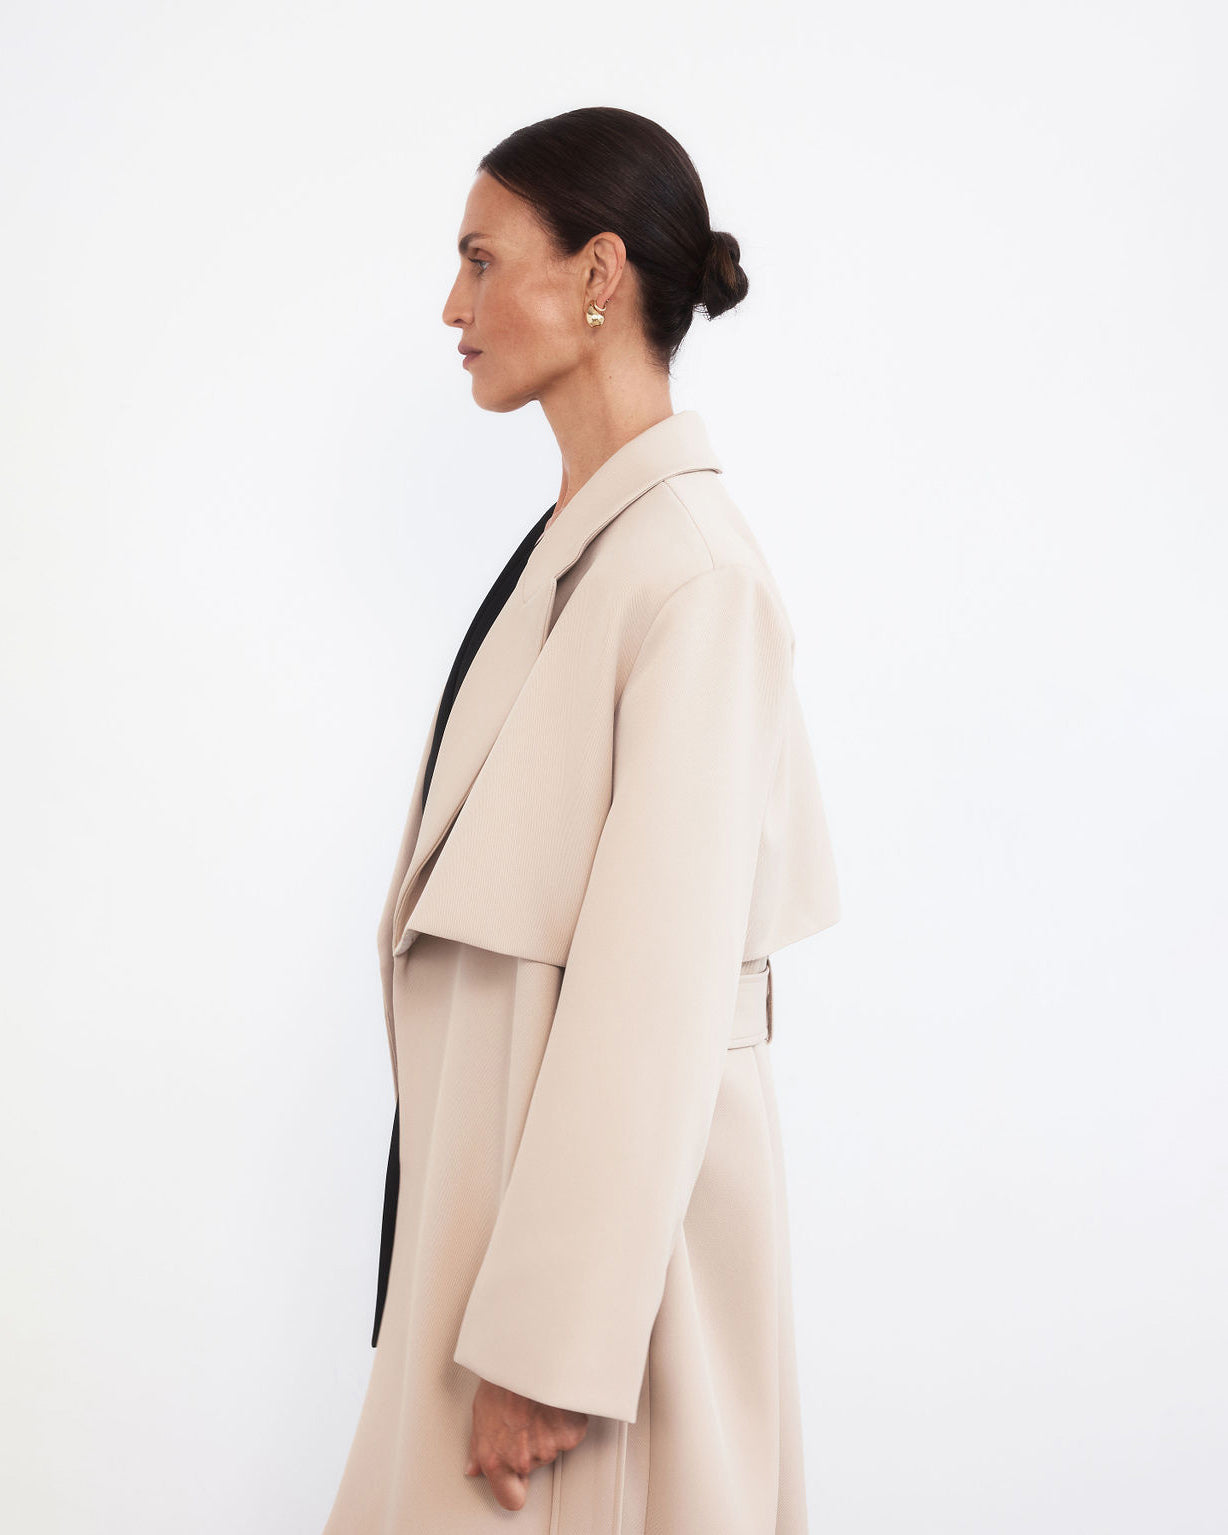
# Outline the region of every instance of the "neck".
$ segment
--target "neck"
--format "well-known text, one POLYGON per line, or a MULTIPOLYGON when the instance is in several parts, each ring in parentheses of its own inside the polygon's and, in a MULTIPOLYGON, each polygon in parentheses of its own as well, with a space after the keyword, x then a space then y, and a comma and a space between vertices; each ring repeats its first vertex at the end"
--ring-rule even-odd
POLYGON ((569 501, 589 478, 624 444, 658 422, 674 414, 667 376, 655 369, 617 384, 611 379, 590 382, 587 387, 569 389, 565 397, 541 400, 542 407, 558 444, 562 461, 561 482, 557 505, 550 519, 550 525, 563 515, 569 501))

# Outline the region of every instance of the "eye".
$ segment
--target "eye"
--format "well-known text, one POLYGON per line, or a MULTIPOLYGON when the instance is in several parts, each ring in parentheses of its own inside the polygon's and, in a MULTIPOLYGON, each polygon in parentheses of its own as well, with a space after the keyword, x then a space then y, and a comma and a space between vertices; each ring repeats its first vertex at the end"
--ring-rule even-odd
POLYGON ((489 264, 489 262, 483 259, 470 257, 471 258, 467 258, 471 263, 477 265, 484 271, 489 264))

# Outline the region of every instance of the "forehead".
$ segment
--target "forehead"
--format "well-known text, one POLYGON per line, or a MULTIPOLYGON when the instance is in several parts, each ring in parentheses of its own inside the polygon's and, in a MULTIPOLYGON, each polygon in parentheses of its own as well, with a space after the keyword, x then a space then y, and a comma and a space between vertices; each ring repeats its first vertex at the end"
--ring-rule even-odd
POLYGON ((471 244, 479 243, 479 238, 521 244, 536 243, 544 238, 544 233, 526 202, 483 171, 476 177, 468 195, 458 235, 458 243, 464 242, 467 235, 471 244))

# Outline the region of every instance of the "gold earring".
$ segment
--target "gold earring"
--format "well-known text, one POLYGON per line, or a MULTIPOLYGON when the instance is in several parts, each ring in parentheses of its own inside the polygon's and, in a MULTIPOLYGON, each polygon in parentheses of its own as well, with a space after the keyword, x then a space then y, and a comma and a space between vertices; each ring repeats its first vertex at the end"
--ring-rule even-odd
POLYGON ((605 306, 597 306, 595 301, 590 301, 585 312, 585 317, 590 327, 597 327, 604 324, 605 320, 604 310, 605 306))

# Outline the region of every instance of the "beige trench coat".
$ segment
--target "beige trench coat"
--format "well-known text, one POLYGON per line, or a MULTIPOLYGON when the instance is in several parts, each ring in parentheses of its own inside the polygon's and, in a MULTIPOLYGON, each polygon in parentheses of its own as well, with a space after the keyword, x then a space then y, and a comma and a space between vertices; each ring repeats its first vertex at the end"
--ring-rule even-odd
POLYGON ((755 537, 726 490, 700 415, 684 410, 645 430, 610 457, 546 528, 469 669, 444 731, 424 815, 420 810, 432 719, 378 936, 391 1071, 401 1102, 401 1188, 387 1300, 366 1398, 325 1535, 476 1535, 512 1528, 534 1535, 803 1535, 807 1528, 784 1174, 769 1047, 772 1029, 771 954, 836 922, 840 905, 827 826, 793 675, 794 633, 755 537), (478 1379, 590 1415, 585 1441, 531 1474, 524 1508, 503 1510, 484 1477, 463 1476, 478 1379))

